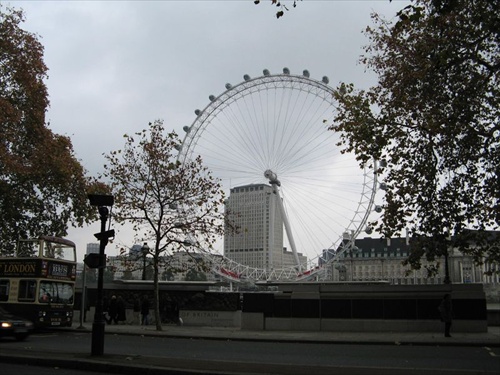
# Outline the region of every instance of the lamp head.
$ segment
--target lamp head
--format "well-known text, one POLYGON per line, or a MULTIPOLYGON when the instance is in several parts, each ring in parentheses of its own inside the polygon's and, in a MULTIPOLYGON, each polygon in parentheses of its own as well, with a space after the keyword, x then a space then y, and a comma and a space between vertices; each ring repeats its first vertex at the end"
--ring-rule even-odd
POLYGON ((113 206, 114 202, 114 197, 111 195, 90 194, 89 194, 88 193, 88 198, 91 206, 113 206))

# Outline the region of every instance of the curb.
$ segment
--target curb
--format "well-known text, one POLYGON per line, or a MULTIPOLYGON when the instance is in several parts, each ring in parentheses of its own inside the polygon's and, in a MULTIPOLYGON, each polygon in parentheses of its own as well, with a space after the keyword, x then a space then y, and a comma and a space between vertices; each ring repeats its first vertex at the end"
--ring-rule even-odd
MULTIPOLYGON (((166 330, 158 331, 151 329, 125 331, 120 329, 104 331, 106 335, 112 335, 144 336, 155 337, 161 337, 181 339, 204 340, 233 341, 262 342, 292 343, 330 344, 353 345, 385 345, 408 346, 439 346, 462 347, 500 347, 500 335, 490 334, 493 338, 485 340, 478 339, 472 340, 468 340, 460 337, 458 338, 445 339, 440 337, 432 340, 414 340, 401 338, 392 340, 387 338, 383 340, 375 338, 361 340, 330 337, 325 338, 305 337, 296 337, 300 332, 289 334, 282 332, 276 332, 274 337, 271 332, 266 336, 257 336, 259 333, 233 331, 228 331, 233 334, 219 331, 205 332, 202 329, 194 334, 188 331, 180 333, 178 332, 173 332, 167 328, 166 330)), ((57 330, 72 332, 92 333, 92 329, 70 328, 57 328, 57 330)))

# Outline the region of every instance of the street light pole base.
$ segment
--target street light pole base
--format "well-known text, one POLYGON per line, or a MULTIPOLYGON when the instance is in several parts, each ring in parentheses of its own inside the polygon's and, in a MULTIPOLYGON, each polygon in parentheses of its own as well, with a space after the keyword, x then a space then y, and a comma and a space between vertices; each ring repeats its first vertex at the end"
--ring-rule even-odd
POLYGON ((103 321, 94 322, 92 326, 92 342, 91 355, 103 355, 104 353, 104 340, 105 326, 105 322, 103 321))

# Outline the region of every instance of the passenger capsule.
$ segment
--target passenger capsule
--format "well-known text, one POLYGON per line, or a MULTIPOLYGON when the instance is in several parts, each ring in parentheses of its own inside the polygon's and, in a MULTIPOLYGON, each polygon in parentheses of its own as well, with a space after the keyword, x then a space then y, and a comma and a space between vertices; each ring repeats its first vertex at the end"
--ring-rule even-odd
POLYGON ((325 75, 322 79, 322 82, 326 84, 330 83, 329 82, 329 78, 326 76, 325 75))
POLYGON ((289 68, 285 67, 284 69, 283 67, 283 72, 285 75, 289 75, 290 73, 290 72, 289 68))
POLYGON ((308 70, 304 70, 303 72, 303 76, 309 78, 310 76, 310 74, 308 70))

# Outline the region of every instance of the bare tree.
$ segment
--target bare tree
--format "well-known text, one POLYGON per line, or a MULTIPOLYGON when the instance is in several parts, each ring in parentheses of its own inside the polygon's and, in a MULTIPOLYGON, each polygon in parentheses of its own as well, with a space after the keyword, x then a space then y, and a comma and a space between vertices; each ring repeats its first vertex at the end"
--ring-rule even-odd
POLYGON ((125 135, 125 145, 123 150, 114 151, 105 156, 108 163, 105 167, 104 177, 109 180, 115 199, 114 215, 118 223, 132 223, 137 243, 145 242, 152 243, 148 251, 153 260, 154 278, 155 317, 157 330, 162 330, 159 306, 159 266, 163 255, 176 250, 191 251, 193 246, 209 250, 224 231, 224 216, 223 212, 224 194, 220 184, 203 165, 200 157, 181 165, 176 159, 176 148, 181 142, 175 131, 164 135, 163 122, 159 120, 149 124, 149 128, 132 136, 125 135))

